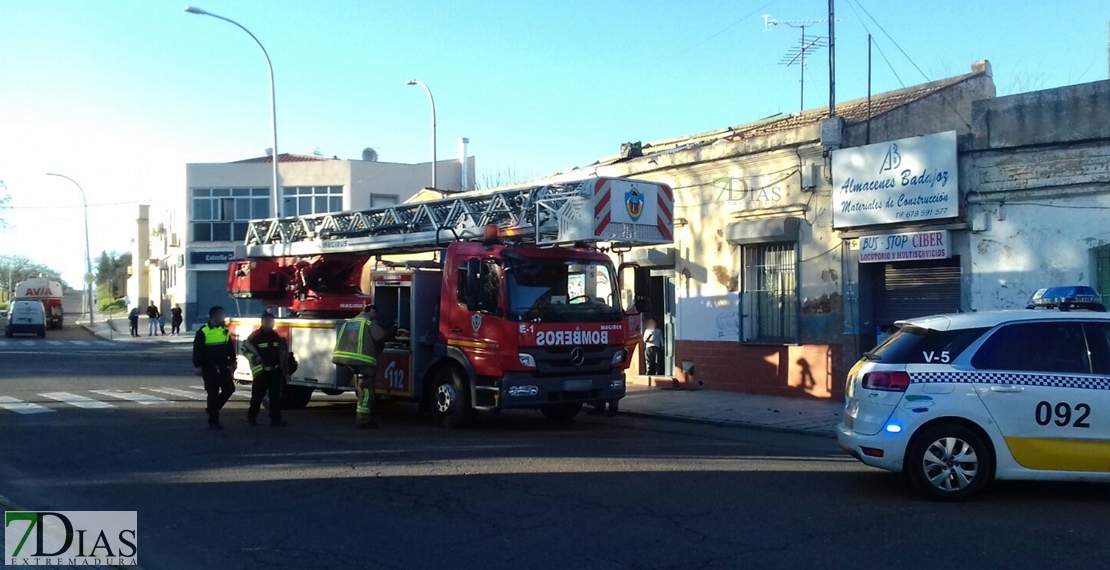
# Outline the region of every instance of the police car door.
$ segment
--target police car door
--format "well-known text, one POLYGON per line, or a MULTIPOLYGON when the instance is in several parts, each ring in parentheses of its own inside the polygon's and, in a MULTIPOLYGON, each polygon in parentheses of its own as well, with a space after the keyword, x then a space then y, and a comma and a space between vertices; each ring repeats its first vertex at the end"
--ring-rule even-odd
POLYGON ((971 362, 976 371, 973 376, 977 391, 1002 433, 1013 457, 1022 467, 1035 470, 1110 472, 1110 451, 1106 446, 1106 434, 1110 432, 1110 391, 1106 391, 1107 376, 1093 374, 1084 323, 1074 320, 1064 321, 1039 321, 1008 324, 995 331, 976 352, 971 362))

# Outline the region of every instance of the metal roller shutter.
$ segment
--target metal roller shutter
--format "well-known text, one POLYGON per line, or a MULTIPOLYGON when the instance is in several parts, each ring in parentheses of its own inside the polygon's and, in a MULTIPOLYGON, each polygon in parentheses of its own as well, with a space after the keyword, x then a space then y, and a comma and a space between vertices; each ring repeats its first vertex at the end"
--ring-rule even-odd
POLYGON ((899 320, 936 314, 956 313, 961 307, 961 278, 959 258, 944 260, 912 262, 903 262, 885 265, 882 272, 877 275, 879 281, 874 289, 874 316, 876 324, 880 326, 890 325, 899 320))

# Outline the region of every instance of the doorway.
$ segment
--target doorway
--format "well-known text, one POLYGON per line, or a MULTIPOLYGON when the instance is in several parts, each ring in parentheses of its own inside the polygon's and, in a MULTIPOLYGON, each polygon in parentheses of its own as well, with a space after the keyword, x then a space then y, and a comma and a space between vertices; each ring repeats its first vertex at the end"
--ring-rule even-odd
MULTIPOLYGON (((663 337, 663 351, 662 368, 665 376, 673 375, 676 331, 675 308, 676 299, 675 273, 673 268, 638 268, 636 279, 636 296, 646 298, 647 304, 644 320, 645 324, 648 318, 655 319, 663 337)), ((646 373, 646 362, 641 362, 641 374, 646 373)))

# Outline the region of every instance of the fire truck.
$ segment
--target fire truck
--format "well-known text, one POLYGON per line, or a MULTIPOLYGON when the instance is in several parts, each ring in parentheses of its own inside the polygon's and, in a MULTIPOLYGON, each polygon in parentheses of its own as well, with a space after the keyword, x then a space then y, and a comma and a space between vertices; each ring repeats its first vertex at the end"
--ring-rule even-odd
MULTIPOLYGON (((333 396, 353 389, 350 370, 331 364, 338 325, 372 300, 387 328, 395 330, 378 358, 376 393, 382 399, 416 402, 446 427, 466 426, 478 410, 537 409, 553 420, 571 420, 585 404, 621 398, 625 393, 624 373, 641 336, 640 300, 622 299, 620 276, 610 257, 634 247, 673 243, 673 193, 665 184, 617 178, 596 178, 581 181, 449 195, 441 199, 366 210, 250 221, 246 240, 229 267, 229 292, 233 298, 258 299, 293 316, 277 318, 276 330, 287 339, 299 363, 286 388, 285 404, 303 408, 317 390, 333 396)), ((230 327, 235 338, 245 337, 258 325, 258 319, 235 318, 230 327)), ((239 363, 236 380, 249 383, 249 366, 239 363)))

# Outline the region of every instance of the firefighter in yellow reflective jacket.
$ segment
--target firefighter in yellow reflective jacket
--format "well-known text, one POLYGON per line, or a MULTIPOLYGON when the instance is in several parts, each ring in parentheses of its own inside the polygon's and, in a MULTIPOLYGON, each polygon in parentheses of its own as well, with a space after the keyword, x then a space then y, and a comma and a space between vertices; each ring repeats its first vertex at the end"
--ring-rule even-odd
POLYGON ((376 309, 373 305, 367 305, 359 315, 344 322, 339 330, 333 356, 333 364, 350 367, 355 375, 354 381, 358 398, 356 418, 356 428, 365 429, 373 429, 379 426, 369 415, 374 395, 374 385, 377 366, 377 359, 384 345, 386 333, 374 320, 378 317, 376 309))
POLYGON ((262 314, 259 327, 242 344, 242 352, 251 364, 252 381, 251 400, 248 411, 248 423, 252 426, 256 425, 263 398, 269 396, 269 413, 272 427, 284 427, 288 425, 281 417, 281 394, 285 378, 289 373, 288 367, 289 355, 287 342, 274 330, 275 320, 273 315, 268 311, 262 314))

